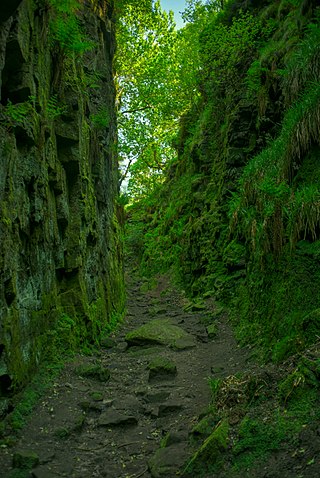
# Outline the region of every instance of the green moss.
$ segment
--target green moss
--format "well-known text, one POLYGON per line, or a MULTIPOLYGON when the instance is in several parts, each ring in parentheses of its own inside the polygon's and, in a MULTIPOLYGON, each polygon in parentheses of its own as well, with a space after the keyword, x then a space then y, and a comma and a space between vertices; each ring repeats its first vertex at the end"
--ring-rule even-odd
POLYGON ((8 476, 8 478, 29 478, 30 476, 30 472, 29 470, 15 469, 16 470, 12 470, 8 476))
POLYGON ((36 453, 29 451, 23 451, 19 452, 14 452, 13 457, 12 463, 14 468, 30 470, 38 465, 40 461, 39 457, 36 453))
POLYGON ((154 319, 132 331, 126 334, 125 339, 129 345, 163 344, 176 349, 188 348, 194 346, 194 338, 181 328, 171 323, 169 319, 154 319))
POLYGON ((267 457, 265 456, 273 450, 278 450, 280 444, 287 436, 288 431, 291 427, 289 423, 279 414, 277 423, 263 422, 258 419, 254 419, 247 417, 242 421, 239 430, 239 437, 233 448, 233 453, 236 457, 234 460, 234 469, 238 470, 250 467, 255 461, 267 457))
POLYGON ((299 400, 303 401, 310 391, 319 389, 320 365, 320 361, 301 358, 295 370, 292 372, 279 383, 279 396, 282 401, 287 404, 290 401, 294 401, 298 402, 299 400))
POLYGON ((160 357, 155 357, 150 363, 149 361, 148 367, 150 374, 151 377, 160 374, 170 375, 174 375, 177 373, 177 369, 176 364, 172 361, 164 357, 158 356, 160 357))
POLYGON ((221 461, 221 455, 226 451, 228 442, 229 426, 227 421, 223 421, 217 425, 217 426, 196 452, 191 459, 187 465, 184 472, 194 472, 197 470, 202 469, 209 466, 216 465, 221 461))
POLYGON ((55 361, 57 362, 53 365, 43 365, 35 374, 33 371, 33 377, 27 387, 21 392, 15 396, 14 401, 15 406, 13 412, 9 414, 5 421, 5 424, 15 431, 17 431, 24 427, 28 417, 38 402, 39 399, 47 389, 48 387, 52 386, 53 380, 61 370, 62 362, 55 361))
POLYGON ((217 424, 217 419, 214 415, 210 415, 203 417, 193 428, 191 432, 191 434, 196 438, 209 436, 212 432, 212 431, 217 424))
POLYGON ((83 377, 91 378, 101 382, 107 382, 110 378, 110 373, 109 369, 106 368, 99 365, 82 365, 77 368, 77 374, 83 377))
POLYGON ((98 402, 103 400, 103 394, 100 392, 91 392, 91 394, 90 395, 93 401, 97 401, 98 402))

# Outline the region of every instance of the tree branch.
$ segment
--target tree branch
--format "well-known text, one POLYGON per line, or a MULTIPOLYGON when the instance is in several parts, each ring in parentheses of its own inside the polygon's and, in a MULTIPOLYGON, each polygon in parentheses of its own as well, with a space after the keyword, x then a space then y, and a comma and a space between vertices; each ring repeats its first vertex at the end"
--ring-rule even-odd
POLYGON ((120 110, 120 114, 124 114, 133 113, 138 111, 142 111, 147 109, 151 109, 154 107, 151 105, 147 105, 147 106, 139 108, 129 110, 121 111, 120 110))

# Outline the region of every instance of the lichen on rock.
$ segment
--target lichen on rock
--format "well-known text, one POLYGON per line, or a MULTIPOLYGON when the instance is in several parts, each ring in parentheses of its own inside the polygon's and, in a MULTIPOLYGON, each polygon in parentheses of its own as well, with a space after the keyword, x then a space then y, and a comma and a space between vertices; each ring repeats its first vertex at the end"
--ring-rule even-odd
POLYGON ((149 322, 127 334, 126 339, 129 345, 138 345, 159 344, 168 346, 177 349, 186 349, 195 346, 195 341, 193 337, 182 329, 182 328, 175 325, 168 319, 155 319, 149 321, 149 322))
POLYGON ((118 183, 116 148, 115 92, 112 73, 112 63, 115 46, 113 26, 113 2, 109 2, 104 16, 93 5, 80 2, 77 10, 63 15, 67 23, 73 17, 79 20, 73 41, 79 37, 87 47, 78 50, 75 44, 64 44, 52 27, 58 14, 57 7, 48 0, 39 9, 37 1, 25 0, 17 9, 13 9, 1 25, 0 72, 0 240, 1 244, 0 267, 0 362, 5 369, 0 378, 2 396, 24 385, 45 358, 60 355, 62 351, 96 343, 100 333, 110 327, 122 313, 124 296, 123 285, 121 229, 122 213, 117 203, 118 183), (108 124, 102 127, 92 119, 102 110, 108 117, 108 124))

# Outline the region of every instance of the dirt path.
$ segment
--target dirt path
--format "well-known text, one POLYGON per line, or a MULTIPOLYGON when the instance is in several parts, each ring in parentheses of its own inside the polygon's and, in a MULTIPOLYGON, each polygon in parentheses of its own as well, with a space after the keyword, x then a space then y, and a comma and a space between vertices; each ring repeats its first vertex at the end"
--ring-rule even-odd
POLYGON ((80 356, 67 365, 51 390, 44 396, 31 417, 15 447, 1 450, 0 477, 7 478, 12 476, 40 478, 66 477, 71 478, 92 478, 97 477, 116 478, 161 477, 170 478, 192 453, 187 436, 199 417, 202 410, 207 408, 210 401, 209 376, 224 377, 246 369, 247 359, 245 352, 238 348, 225 318, 217 319, 217 336, 210 340, 204 324, 209 311, 186 312, 183 307, 183 299, 177 291, 169 288, 166 280, 162 278, 155 289, 141 293, 142 282, 128 280, 127 309, 126 319, 105 349, 97 356, 80 356), (128 347, 125 338, 127 333, 152 320, 169 318, 171 323, 189 333, 194 341, 194 346, 178 350, 158 344, 148 344, 128 347), (21 460, 34 460, 35 465, 31 474, 12 474, 13 453, 22 452, 14 460, 17 467, 21 466, 21 460), (162 359, 173 365, 177 369, 152 373, 149 363, 162 359), (164 437, 173 442, 164 455, 155 453, 164 437), (40 461, 37 466, 37 455, 40 461))

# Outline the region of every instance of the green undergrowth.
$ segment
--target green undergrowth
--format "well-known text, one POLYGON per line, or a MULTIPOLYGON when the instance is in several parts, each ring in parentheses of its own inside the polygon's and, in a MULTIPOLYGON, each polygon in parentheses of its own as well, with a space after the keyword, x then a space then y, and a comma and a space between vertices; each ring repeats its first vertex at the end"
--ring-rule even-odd
POLYGON ((192 436, 198 450, 189 463, 195 465, 192 472, 200 476, 209 472, 217 473, 221 476, 249 476, 260 475, 257 470, 264 468, 271 454, 283 451, 291 456, 301 455, 301 460, 313 462, 302 455, 307 451, 302 449, 299 435, 302 430, 306 432, 310 426, 320 419, 319 405, 320 397, 320 361, 319 348, 315 347, 305 355, 297 355, 293 361, 285 362, 281 369, 273 369, 266 366, 258 371, 242 373, 222 379, 211 378, 209 382, 212 393, 212 402, 205 415, 201 415, 192 432, 192 436), (212 460, 204 455, 199 462, 195 460, 206 442, 219 426, 220 423, 229 423, 227 435, 224 439, 228 446, 220 447, 220 453, 212 460))
POLYGON ((258 6, 245 5, 230 0, 221 12, 205 22, 205 30, 200 34, 202 43, 200 55, 204 66, 197 83, 202 96, 181 119, 179 132, 176 140, 177 156, 167 167, 166 180, 142 200, 127 207, 127 244, 139 262, 142 276, 151 277, 170 270, 174 279, 193 300, 203 297, 208 292, 228 310, 240 342, 256 347, 261 358, 278 363, 312 345, 320 334, 319 266, 320 200, 319 190, 320 120, 319 60, 319 10, 312 3, 290 1, 260 2, 258 6), (239 31, 243 32, 247 42, 237 42, 239 31))
POLYGON ((127 244, 140 263, 140 274, 151 279, 159 273, 170 271, 175 281, 186 293, 192 303, 201 303, 208 295, 228 311, 239 343, 250 347, 251 355, 259 361, 260 368, 233 376, 211 379, 212 401, 207 414, 201 416, 191 435, 197 450, 186 465, 186 476, 217 474, 222 477, 261 476, 270 456, 279 452, 292 457, 299 456, 306 469, 313 464, 313 458, 299 448, 300 434, 320 421, 320 357, 318 347, 320 332, 320 200, 319 189, 320 127, 319 50, 320 12, 313 2, 279 1, 261 1, 256 9, 247 2, 248 11, 238 12, 239 2, 229 1, 224 11, 207 21, 201 38, 203 67, 199 80, 201 95, 197 103, 182 117, 176 142, 177 158, 168 165, 165 181, 146 198, 127 207, 127 244), (238 29, 244 31, 248 45, 236 41, 238 29), (219 426, 222 422, 223 433, 219 440, 219 426), (257 25, 261 26, 262 36, 257 35, 257 25), (210 460, 210 443, 214 460, 210 460), (224 37, 230 42, 223 46, 224 37))
POLYGON ((0 438, 1 447, 11 446, 15 444, 17 434, 26 424, 29 416, 47 389, 52 387, 56 378, 63 367, 63 360, 62 358, 50 364, 44 364, 33 377, 28 385, 24 389, 23 391, 15 395, 10 406, 14 409, 1 421, 0 438))
MULTIPOLYGON (((296 450, 299 446, 299 433, 320 418, 319 407, 319 359, 308 363, 300 361, 294 370, 279 378, 275 384, 273 389, 275 393, 276 399, 269 398, 268 405, 263 402, 252 403, 249 409, 237 427, 237 435, 232 448, 232 470, 240 472, 256 466, 257 462, 265 462, 272 452, 276 452, 282 449, 296 450)), ((261 388, 257 393, 261 393, 261 388)))
POLYGON ((48 388, 54 387, 54 383, 66 362, 77 354, 88 355, 95 355, 100 353, 100 343, 114 331, 124 317, 124 313, 113 313, 108 323, 98 330, 94 341, 91 335, 80 327, 76 318, 72 318, 64 314, 58 319, 55 326, 51 331, 47 332, 46 337, 43 341, 47 345, 43 353, 42 363, 28 385, 20 392, 16 391, 12 398, 8 397, 9 408, 9 412, 0 423, 0 444, 4 446, 9 446, 15 444, 15 437, 18 432, 26 426, 28 418, 41 398, 48 388))
POLYGON ((76 54, 80 55, 94 48, 94 44, 85 34, 79 18, 79 12, 83 8, 79 0, 45 0, 48 5, 51 16, 49 24, 50 27, 51 41, 55 43, 67 54, 76 54))
POLYGON ((243 344, 248 343, 259 346, 265 360, 271 359, 276 362, 280 362, 292 354, 304 350, 316 340, 319 332, 319 308, 318 293, 320 282, 319 268, 312 255, 308 257, 303 251, 308 245, 300 244, 301 249, 293 258, 290 254, 281 261, 275 264, 268 264, 268 275, 263 275, 260 270, 252 271, 247 281, 238 287, 237 294, 233 299, 231 318, 236 327, 237 339, 243 344))

